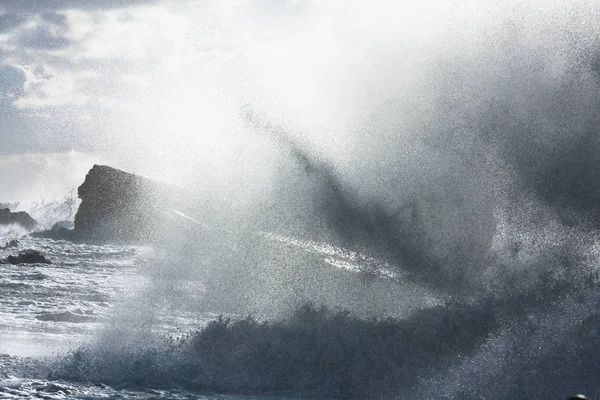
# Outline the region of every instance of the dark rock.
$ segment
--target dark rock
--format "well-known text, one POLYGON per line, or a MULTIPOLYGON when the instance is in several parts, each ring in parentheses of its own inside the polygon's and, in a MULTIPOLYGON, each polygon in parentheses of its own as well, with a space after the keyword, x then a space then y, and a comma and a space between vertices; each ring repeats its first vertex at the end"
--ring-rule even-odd
POLYGON ((78 189, 78 196, 82 200, 74 221, 74 235, 96 241, 140 242, 155 238, 158 230, 177 228, 178 221, 177 212, 191 213, 197 215, 189 205, 194 203, 191 193, 180 188, 119 170, 108 166, 94 165, 87 175, 84 182, 78 189))
POLYGON ((11 240, 7 245, 0 247, 0 250, 4 250, 10 248, 14 248, 18 247, 19 243, 17 240, 11 240))
POLYGON ((11 255, 6 258, 3 262, 15 265, 20 264, 34 264, 38 263, 49 264, 53 264, 46 257, 39 252, 35 250, 27 250, 22 252, 15 256, 11 255))
POLYGON ((7 225, 16 224, 28 230, 34 230, 38 223, 27 213, 23 211, 17 212, 11 212, 9 208, 0 209, 0 225, 7 225))
POLYGON ((69 241, 75 243, 79 243, 86 242, 85 238, 73 229, 69 229, 60 227, 53 226, 50 230, 39 231, 31 233, 31 236, 38 238, 43 238, 55 240, 64 240, 69 241))
POLYGON ((31 233, 31 236, 39 238, 46 238, 54 240, 65 240, 73 242, 81 242, 85 241, 78 234, 74 229, 74 224, 70 221, 61 221, 54 223, 50 230, 45 230, 31 233))

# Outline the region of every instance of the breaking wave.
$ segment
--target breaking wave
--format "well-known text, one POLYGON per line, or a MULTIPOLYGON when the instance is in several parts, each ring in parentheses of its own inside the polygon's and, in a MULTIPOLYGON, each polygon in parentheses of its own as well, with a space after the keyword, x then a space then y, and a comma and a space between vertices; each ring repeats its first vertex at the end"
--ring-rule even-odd
POLYGON ((600 350, 598 330, 600 300, 598 284, 589 280, 576 285, 561 283, 539 285, 536 289, 510 297, 460 303, 448 302, 428 309, 418 310, 407 318, 362 319, 351 314, 306 304, 281 321, 260 321, 251 317, 236 320, 220 317, 199 331, 157 346, 140 343, 124 346, 84 346, 63 358, 53 369, 50 377, 123 387, 178 388, 225 393, 268 394, 290 394, 322 398, 416 398, 507 399, 521 396, 532 397, 560 398, 579 391, 595 394, 594 378, 600 369, 598 362, 592 355, 600 350))

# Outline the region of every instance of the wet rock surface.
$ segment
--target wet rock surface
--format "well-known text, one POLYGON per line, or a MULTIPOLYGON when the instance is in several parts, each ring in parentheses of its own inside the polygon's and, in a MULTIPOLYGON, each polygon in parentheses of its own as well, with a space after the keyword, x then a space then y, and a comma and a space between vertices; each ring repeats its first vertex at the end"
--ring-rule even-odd
POLYGON ((36 220, 31 217, 28 213, 23 211, 15 212, 11 212, 9 208, 2 208, 0 211, 0 225, 10 225, 14 224, 18 225, 27 230, 31 230, 35 229, 38 224, 36 220))
POLYGON ((2 260, 2 263, 15 265, 20 264, 34 264, 38 263, 49 264, 53 264, 43 254, 38 251, 34 250, 27 250, 15 255, 9 255, 6 259, 2 260))
POLYGON ((0 250, 4 250, 12 248, 18 248, 19 244, 20 243, 16 240, 11 240, 11 241, 6 244, 7 245, 1 246, 0 245, 0 250))
POLYGON ((78 195, 82 200, 74 221, 74 234, 87 239, 104 241, 135 242, 144 241, 153 236, 158 229, 172 223, 174 218, 171 210, 186 210, 191 202, 191 195, 183 189, 116 169, 108 166, 95 165, 88 173, 84 182, 78 189, 78 195))

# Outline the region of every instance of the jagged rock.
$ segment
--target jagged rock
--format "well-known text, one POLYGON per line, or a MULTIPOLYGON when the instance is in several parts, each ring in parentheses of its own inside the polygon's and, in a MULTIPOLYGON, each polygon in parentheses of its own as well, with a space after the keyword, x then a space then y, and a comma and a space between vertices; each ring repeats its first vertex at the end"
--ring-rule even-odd
POLYGON ((0 225, 7 225, 16 224, 28 230, 34 230, 38 223, 26 212, 22 211, 18 212, 11 212, 9 208, 0 209, 0 225))
POLYGON ((31 233, 31 236, 39 238, 48 238, 54 240, 67 240, 73 242, 80 242, 85 241, 74 229, 74 224, 70 221, 60 221, 53 224, 50 230, 45 230, 31 233))
POLYGON ((9 243, 4 246, 0 247, 0 250, 4 250, 10 248, 14 248, 18 247, 19 243, 17 240, 11 240, 9 243))
POLYGON ((33 264, 37 263, 52 264, 50 260, 49 260, 42 254, 38 251, 34 250, 27 250, 22 252, 15 256, 11 255, 7 257, 4 261, 5 263, 14 264, 14 265, 19 264, 33 264))
POLYGON ((174 227, 174 210, 185 212, 189 211, 192 202, 191 194, 180 188, 119 170, 108 166, 94 165, 87 175, 84 182, 78 189, 78 196, 82 200, 74 221, 74 234, 91 240, 136 242, 143 241, 155 236, 156 231, 167 226, 174 227))

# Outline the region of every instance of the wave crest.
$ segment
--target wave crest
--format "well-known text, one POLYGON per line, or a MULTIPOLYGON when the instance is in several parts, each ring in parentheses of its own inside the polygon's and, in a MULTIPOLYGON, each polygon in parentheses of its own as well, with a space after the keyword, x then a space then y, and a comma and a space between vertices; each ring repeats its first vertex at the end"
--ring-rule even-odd
POLYGON ((437 370, 458 354, 468 356, 484 343, 489 334, 502 326, 498 305, 486 304, 459 305, 455 304, 442 305, 417 312, 407 319, 364 320, 345 312, 337 312, 305 304, 286 320, 275 322, 261 322, 251 317, 235 321, 221 317, 211 322, 203 329, 179 340, 173 340, 163 346, 143 349, 139 347, 116 348, 82 347, 62 359, 53 370, 52 378, 64 379, 123 386, 138 386, 160 388, 183 387, 189 389, 241 393, 295 393, 320 397, 347 398, 362 398, 393 393, 400 388, 416 387, 421 379, 434 377, 437 370))

